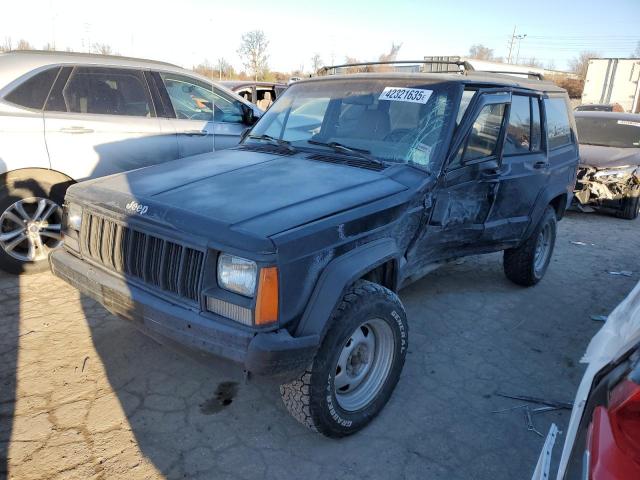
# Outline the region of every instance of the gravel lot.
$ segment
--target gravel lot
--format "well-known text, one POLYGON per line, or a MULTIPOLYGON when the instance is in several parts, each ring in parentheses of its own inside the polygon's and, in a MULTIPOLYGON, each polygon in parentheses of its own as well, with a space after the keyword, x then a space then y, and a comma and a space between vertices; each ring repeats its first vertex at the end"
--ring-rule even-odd
MULTIPOLYGON (((587 344, 601 324, 589 319, 591 314, 608 314, 640 278, 638 221, 630 222, 596 214, 571 214, 559 224, 559 236, 552 264, 542 284, 527 290, 513 285, 503 276, 500 254, 477 257, 443 267, 400 293, 410 321, 410 348, 403 376, 386 410, 363 432, 346 440, 329 440, 303 429, 283 408, 276 385, 250 383, 219 373, 216 368, 164 348, 49 274, 17 278, 0 275, 0 475, 13 479, 104 478, 278 478, 336 478, 529 479, 544 439, 527 430, 522 412, 490 413, 520 403, 496 396, 496 391, 571 401, 584 369, 578 362, 587 344), (632 270, 633 277, 608 275, 609 270, 632 270)), ((537 429, 546 434, 552 420, 565 427, 570 414, 554 412, 533 417, 537 429)))

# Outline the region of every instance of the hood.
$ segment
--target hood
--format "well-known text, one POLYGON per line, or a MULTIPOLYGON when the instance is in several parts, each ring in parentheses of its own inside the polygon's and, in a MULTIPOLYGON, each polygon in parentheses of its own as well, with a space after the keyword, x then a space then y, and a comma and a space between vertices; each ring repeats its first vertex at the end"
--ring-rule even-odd
POLYGON ((144 217, 179 231, 185 231, 229 245, 240 244, 247 248, 261 248, 257 245, 248 244, 248 238, 265 239, 273 235, 345 210, 406 190, 406 186, 379 172, 343 165, 308 159, 305 153, 286 156, 277 154, 231 149, 192 157, 77 184, 69 189, 68 196, 81 202, 100 206, 119 213, 135 217, 144 217), (131 202, 141 206, 136 214, 131 202))
POLYGON ((580 144, 580 164, 584 166, 591 166, 599 169, 604 168, 610 168, 640 165, 640 148, 629 148, 607 147, 594 145, 580 144))

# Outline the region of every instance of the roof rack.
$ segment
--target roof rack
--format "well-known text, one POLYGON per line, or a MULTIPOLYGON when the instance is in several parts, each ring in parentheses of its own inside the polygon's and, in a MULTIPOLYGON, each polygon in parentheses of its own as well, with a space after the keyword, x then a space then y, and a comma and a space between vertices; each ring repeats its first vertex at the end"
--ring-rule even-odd
MULTIPOLYGON (((402 64, 425 65, 456 65, 458 68, 457 72, 462 73, 475 70, 469 62, 462 60, 395 60, 393 61, 383 61, 369 62, 349 63, 322 67, 317 71, 318 75, 323 75, 327 74, 331 75, 336 73, 338 68, 347 68, 368 67, 382 65, 395 65, 402 64)), ((452 73, 450 70, 448 73, 452 73)))
POLYGON ((544 74, 530 71, 509 71, 487 70, 476 70, 470 62, 466 60, 452 60, 428 59, 426 60, 403 60, 368 62, 350 63, 321 67, 316 74, 320 75, 333 75, 337 74, 338 69, 353 68, 360 70, 359 66, 365 68, 361 69, 367 72, 366 67, 406 64, 416 66, 422 65, 420 72, 427 73, 455 73, 466 74, 470 72, 477 72, 497 74, 516 75, 520 75, 532 79, 544 80, 544 74), (455 70, 438 68, 445 65, 459 67, 455 70))

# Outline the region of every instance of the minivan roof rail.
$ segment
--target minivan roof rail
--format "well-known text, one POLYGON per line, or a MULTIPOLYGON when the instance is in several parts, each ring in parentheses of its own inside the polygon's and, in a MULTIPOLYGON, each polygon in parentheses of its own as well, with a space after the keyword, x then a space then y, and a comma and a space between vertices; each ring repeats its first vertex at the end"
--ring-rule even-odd
POLYGON ((332 75, 336 74, 338 69, 342 68, 365 67, 383 65, 396 65, 409 64, 430 66, 439 65, 454 65, 458 67, 458 71, 446 70, 439 70, 433 69, 424 73, 455 73, 466 74, 470 72, 513 75, 521 75, 526 76, 531 79, 544 80, 544 74, 530 71, 510 71, 488 70, 476 70, 470 62, 466 60, 405 60, 383 61, 348 63, 321 67, 316 74, 321 75, 332 75))

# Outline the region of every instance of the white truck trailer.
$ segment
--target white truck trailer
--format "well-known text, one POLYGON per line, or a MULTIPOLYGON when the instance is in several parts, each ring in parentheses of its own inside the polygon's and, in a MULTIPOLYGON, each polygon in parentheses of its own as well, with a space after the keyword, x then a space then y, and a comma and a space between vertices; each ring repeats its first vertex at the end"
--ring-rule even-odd
POLYGON ((582 98, 582 104, 619 104, 625 112, 640 113, 640 58, 595 58, 589 60, 588 68, 582 98))

